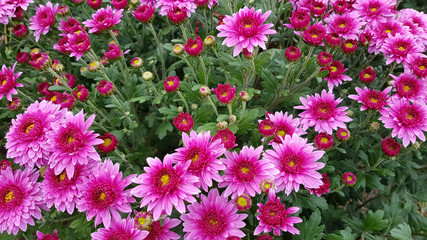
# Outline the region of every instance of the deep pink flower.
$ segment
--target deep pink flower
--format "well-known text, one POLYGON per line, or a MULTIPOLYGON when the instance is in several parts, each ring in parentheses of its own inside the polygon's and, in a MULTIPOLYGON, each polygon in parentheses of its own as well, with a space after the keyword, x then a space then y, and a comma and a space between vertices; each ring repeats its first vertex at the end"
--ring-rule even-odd
POLYGON ((52 103, 59 104, 61 109, 66 109, 70 110, 73 109, 76 103, 74 97, 71 95, 67 93, 58 93, 54 96, 56 96, 56 100, 52 100, 51 98, 52 103))
POLYGON ((56 229, 53 231, 53 235, 48 233, 44 234, 42 232, 38 231, 36 232, 37 240, 60 240, 57 234, 57 230, 56 229))
POLYGON ((228 150, 232 148, 237 146, 236 141, 236 137, 232 131, 228 129, 221 129, 223 130, 218 130, 218 131, 213 138, 213 140, 215 140, 220 139, 225 148, 228 150))
POLYGON ((59 51, 64 54, 68 54, 71 52, 67 50, 68 46, 67 47, 68 43, 68 37, 66 36, 62 36, 64 37, 60 38, 58 43, 54 44, 53 48, 59 51))
POLYGON ((0 101, 5 95, 7 99, 7 100, 12 101, 12 95, 18 94, 17 90, 15 89, 18 87, 23 87, 24 85, 20 83, 17 82, 18 77, 23 73, 19 72, 15 74, 15 68, 17 63, 15 61, 15 63, 12 68, 7 68, 4 64, 0 72, 0 101))
POLYGON ((0 161, 0 171, 5 170, 9 168, 11 168, 11 162, 5 159, 4 159, 0 161))
POLYGON ((181 223, 181 220, 175 219, 171 219, 167 217, 166 217, 162 220, 163 224, 159 223, 161 222, 160 220, 156 221, 153 222, 150 226, 149 233, 147 237, 143 240, 173 240, 180 239, 179 235, 169 230, 177 226, 181 223))
POLYGON ((423 102, 417 102, 410 104, 407 100, 396 98, 391 98, 389 102, 389 108, 385 107, 385 114, 379 118, 384 124, 384 128, 392 129, 392 137, 397 137, 403 140, 403 146, 405 147, 409 145, 409 142, 415 143, 417 136, 420 140, 425 141, 425 136, 424 132, 427 131, 427 105, 423 102))
POLYGON ((409 57, 410 61, 410 69, 412 70, 413 74, 417 76, 419 78, 425 79, 427 76, 427 58, 425 57, 419 57, 413 58, 409 57))
MULTIPOLYGON (((60 74, 60 75, 64 81, 66 81, 68 86, 73 89, 76 83, 77 79, 73 74, 68 73, 66 74, 60 74)), ((61 80, 56 77, 55 77, 53 81, 54 85, 61 85, 62 87, 62 83, 61 80)))
POLYGON ((344 53, 348 54, 353 53, 356 51, 357 47, 357 41, 353 39, 348 39, 344 40, 341 46, 341 50, 342 49, 344 53))
POLYGON ((362 89, 358 87, 355 89, 358 94, 359 95, 350 95, 348 96, 349 98, 357 101, 363 104, 362 108, 361 106, 361 111, 365 111, 366 109, 375 110, 379 110, 380 114, 385 114, 385 109, 384 108, 387 104, 388 95, 390 92, 392 88, 390 87, 387 88, 382 91, 378 91, 369 89, 365 86, 364 89, 362 89))
POLYGON ((97 145, 97 149, 101 151, 101 152, 108 153, 113 151, 117 148, 118 142, 117 138, 112 134, 111 134, 108 132, 104 133, 106 134, 100 136, 99 139, 103 140, 103 143, 97 145))
POLYGON ((180 84, 180 78, 179 80, 178 76, 170 76, 165 80, 164 81, 164 89, 168 92, 174 92, 178 91, 180 84))
POLYGON ((244 146, 240 152, 241 153, 233 152, 225 152, 225 158, 220 159, 226 167, 222 176, 223 181, 218 184, 219 188, 228 187, 223 191, 223 196, 227 197, 231 195, 233 199, 244 193, 248 194, 253 197, 257 194, 261 193, 259 186, 263 180, 273 175, 278 174, 278 170, 266 159, 259 160, 261 154, 263 149, 262 146, 256 148, 244 146))
POLYGON ((90 40, 88 34, 84 31, 79 30, 75 32, 67 35, 68 39, 68 41, 66 45, 66 51, 70 52, 70 57, 76 56, 76 60, 80 59, 83 55, 91 49, 91 45, 90 40))
POLYGON ((336 33, 329 33, 325 38, 325 43, 328 47, 335 48, 341 45, 341 41, 342 41, 341 37, 336 33))
POLYGON ((67 6, 63 5, 61 7, 60 5, 57 11, 58 15, 62 17, 63 17, 67 16, 70 12, 69 8, 67 6))
POLYGON ((395 15, 392 11, 392 7, 397 3, 393 0, 382 1, 380 0, 360 0, 355 2, 356 3, 352 5, 356 10, 358 13, 360 18, 368 24, 368 25, 373 23, 371 22, 385 22, 387 18, 390 18, 395 16, 395 15))
POLYGON ((27 167, 24 171, 19 169, 14 171, 10 168, 5 169, 7 170, 2 170, 0 176, 0 194, 1 198, 0 209, 0 234, 7 230, 7 233, 16 235, 19 230, 26 231, 28 224, 35 226, 34 218, 40 220, 42 217, 40 208, 47 210, 42 197, 42 192, 40 188, 40 183, 36 181, 38 180, 39 172, 27 167))
POLYGON ((276 129, 275 123, 270 120, 271 119, 266 119, 264 120, 259 120, 258 130, 262 136, 267 137, 271 136, 275 133, 276 129))
POLYGON ((136 19, 142 23, 147 23, 153 20, 154 16, 154 12, 155 10, 153 6, 151 5, 141 5, 143 6, 138 6, 136 10, 134 12, 133 10, 133 15, 136 19))
POLYGON ((400 151, 401 149, 401 145, 395 141, 396 140, 388 137, 384 139, 383 138, 381 142, 382 144, 382 150, 385 155, 392 157, 396 156, 400 151))
POLYGON ((98 87, 96 87, 99 93, 103 96, 108 96, 112 94, 113 94, 115 88, 113 83, 109 81, 103 80, 101 80, 97 86, 98 87))
POLYGON ((267 41, 266 35, 276 34, 275 29, 271 29, 274 25, 270 23, 264 24, 265 20, 270 16, 271 10, 263 14, 261 10, 255 11, 255 7, 250 9, 246 6, 244 8, 239 10, 239 12, 233 14, 233 16, 226 16, 223 20, 225 23, 216 27, 219 31, 218 37, 225 37, 225 38, 222 44, 228 47, 234 46, 233 56, 237 56, 245 47, 249 52, 253 52, 254 48, 258 46, 265 50, 266 48, 265 41, 267 41))
POLYGON ((22 104, 22 102, 20 98, 18 97, 14 97, 13 96, 12 101, 8 101, 8 108, 13 111, 15 111, 19 109, 20 109, 20 108, 22 104))
POLYGON ((41 83, 37 85, 38 92, 43 95, 47 95, 51 93, 51 90, 50 92, 49 88, 51 85, 47 82, 41 82, 41 83))
POLYGON ((49 150, 51 151, 49 162, 49 167, 53 168, 56 175, 60 174, 65 170, 69 179, 71 179, 74 175, 74 166, 77 164, 86 165, 91 162, 101 160, 93 145, 97 145, 103 142, 102 140, 97 138, 98 134, 95 134, 93 130, 88 130, 95 118, 95 115, 90 116, 85 122, 85 114, 81 111, 75 115, 71 112, 67 112, 63 122, 55 122, 51 124, 53 130, 47 133, 47 143, 51 145, 49 150))
POLYGON ((229 83, 228 82, 224 85, 220 84, 218 84, 218 88, 215 88, 211 90, 215 93, 219 101, 220 102, 224 104, 228 104, 232 102, 235 97, 236 90, 236 86, 235 85, 232 89, 229 83))
POLYGON ((294 46, 290 46, 290 47, 286 49, 285 54, 285 58, 290 62, 294 62, 298 60, 302 54, 300 50, 296 47, 294 46))
POLYGON ((292 16, 288 19, 290 19, 290 24, 285 24, 283 25, 287 27, 293 29, 297 31, 301 31, 307 28, 310 22, 310 13, 304 9, 302 8, 298 8, 297 10, 292 12, 292 16))
POLYGON ((244 212, 249 210, 252 206, 252 201, 251 196, 245 193, 241 194, 243 195, 238 195, 234 200, 234 204, 236 208, 240 211, 244 212))
POLYGON ((13 32, 16 37, 21 38, 22 38, 28 35, 29 32, 27 26, 22 24, 18 24, 13 27, 13 32))
POLYGON ((327 175, 327 173, 323 173, 322 175, 322 179, 323 185, 322 184, 319 188, 313 189, 309 189, 311 194, 315 194, 319 197, 323 194, 328 193, 330 189, 331 183, 330 185, 330 181, 327 175))
POLYGON ((192 196, 200 193, 200 190, 193 185, 200 180, 199 178, 188 173, 187 171, 192 161, 179 162, 172 166, 173 161, 171 155, 165 155, 163 162, 157 158, 147 158, 147 162, 149 166, 143 168, 145 172, 132 181, 139 185, 130 192, 136 197, 142 198, 141 203, 141 207, 147 206, 148 211, 152 211, 154 219, 157 221, 162 214, 166 214, 171 215, 173 206, 181 214, 187 211, 186 209, 184 201, 191 203, 196 202, 196 199, 192 196))
POLYGON ((398 33, 402 35, 403 36, 410 36, 411 34, 407 28, 403 27, 403 25, 399 22, 392 19, 390 19, 383 23, 380 22, 378 23, 370 29, 373 35, 371 44, 369 45, 368 50, 369 53, 373 53, 378 54, 383 47, 385 40, 389 38, 391 36, 389 35, 394 36, 398 33))
POLYGON ((91 8, 96 10, 100 8, 102 5, 102 0, 86 0, 86 1, 91 8))
POLYGON ((308 7, 312 15, 316 16, 314 17, 319 17, 324 15, 326 11, 327 7, 327 4, 325 4, 321 1, 313 0, 315 1, 310 1, 308 7))
POLYGON ((361 34, 361 29, 364 24, 359 17, 358 13, 353 11, 354 12, 347 12, 342 15, 340 15, 333 13, 327 18, 325 19, 327 31, 329 33, 336 33, 345 39, 358 39, 359 32, 361 34))
POLYGON ((193 127, 194 125, 194 121, 190 113, 185 113, 181 112, 178 116, 174 117, 174 121, 173 123, 177 128, 179 131, 186 132, 190 131, 193 127))
MULTIPOLYGON (((22 7, 18 6, 17 6, 15 10, 14 17, 11 18, 14 20, 21 20, 24 16, 24 9, 22 7)), ((28 6, 29 3, 33 3, 33 0, 26 0, 22 1, 19 2, 23 3, 26 2, 25 9, 26 10, 28 6)))
POLYGON ((197 240, 216 239, 224 239, 230 236, 244 237, 246 234, 239 229, 246 225, 243 220, 247 217, 247 214, 237 214, 237 210, 234 206, 233 202, 224 197, 219 195, 218 190, 215 188, 210 190, 207 197, 202 194, 200 203, 196 202, 188 206, 189 213, 184 214, 180 217, 183 221, 183 231, 186 232, 184 238, 187 239, 197 240))
POLYGON ((124 54, 126 54, 130 51, 128 50, 127 50, 124 52, 121 51, 119 46, 115 43, 111 43, 110 42, 108 51, 104 53, 105 57, 110 61, 114 61, 118 60, 124 56, 124 54))
POLYGON ((16 56, 16 60, 20 63, 23 64, 28 63, 29 55, 27 52, 18 52, 16 56))
POLYGON ((309 45, 313 46, 322 45, 322 42, 326 35, 326 29, 324 25, 323 26, 321 22, 317 23, 316 23, 311 26, 310 26, 305 30, 302 32, 304 41, 309 45))
POLYGON ((343 67, 345 66, 339 61, 335 60, 334 59, 330 65, 326 67, 321 69, 322 70, 328 70, 328 75, 323 79, 328 82, 328 87, 330 91, 335 87, 341 85, 343 81, 350 81, 353 79, 352 78, 344 74, 348 69, 343 67))
POLYGON ((205 191, 208 191, 208 187, 212 187, 212 179, 220 183, 222 179, 218 172, 225 169, 225 167, 219 159, 218 159, 226 150, 220 140, 211 140, 210 132, 201 133, 197 134, 195 131, 191 131, 189 135, 185 133, 182 134, 183 147, 176 149, 176 153, 172 154, 174 162, 182 163, 191 162, 191 164, 188 168, 189 173, 196 176, 201 180, 194 184, 198 187, 202 186, 205 191))
POLYGON ((300 233, 300 231, 292 225, 302 222, 302 219, 289 215, 297 212, 301 208, 297 207, 291 207, 286 209, 284 204, 281 204, 281 201, 279 197, 276 198, 276 195, 274 191, 270 191, 269 196, 269 201, 265 204, 259 203, 257 204, 259 208, 257 211, 260 214, 256 217, 260 221, 254 232, 254 235, 257 235, 263 232, 268 234, 272 229, 275 236, 281 236, 281 231, 288 232, 294 235, 300 233))
POLYGON ((413 38, 417 44, 425 50, 427 47, 427 19, 426 14, 413 9, 407 8, 405 9, 401 9, 398 13, 397 21, 401 22, 403 26, 409 28, 409 32, 411 33, 413 38))
POLYGON ((80 101, 84 102, 85 101, 88 99, 89 95, 88 89, 83 85, 81 84, 79 84, 76 89, 72 93, 74 97, 80 101))
POLYGON ((194 40, 191 38, 188 39, 184 47, 185 51, 191 56, 198 56, 202 53, 204 45, 203 46, 203 41, 197 34, 197 36, 194 40))
POLYGON ((17 116, 17 118, 12 120, 12 125, 6 135, 7 142, 5 146, 8 150, 7 155, 8 158, 13 158, 15 163, 20 165, 24 165, 28 168, 33 168, 35 164, 38 168, 46 164, 51 154, 50 146, 47 142, 47 133, 52 131, 51 123, 61 122, 65 114, 65 110, 59 110, 60 106, 47 101, 36 101, 27 108, 26 112, 17 116))
POLYGON ((334 12, 340 14, 342 14, 348 11, 349 11, 349 2, 348 4, 346 0, 339 0, 335 1, 332 5, 333 5, 334 12))
POLYGON ((146 239, 147 235, 148 235, 148 231, 142 230, 137 229, 134 224, 132 219, 128 218, 124 219, 121 219, 120 215, 116 215, 118 216, 114 216, 109 227, 105 226, 105 228, 98 228, 97 232, 91 233, 91 240, 107 240, 118 239, 123 240, 127 239, 132 240, 146 239))
POLYGON ((351 172, 347 172, 342 175, 342 177, 343 183, 347 186, 353 186, 355 185, 357 180, 356 176, 352 173, 351 172))
POLYGON ((359 42, 364 46, 369 46, 372 40, 373 36, 373 34, 369 31, 359 34, 359 42))
POLYGON ((53 6, 51 2, 49 0, 45 6, 43 5, 35 6, 36 10, 36 11, 35 15, 30 18, 30 25, 29 29, 34 30, 34 34, 36 42, 38 42, 40 37, 42 33, 45 35, 49 32, 50 28, 55 22, 55 15, 58 9, 59 5, 58 3, 53 6))
POLYGON ((314 150, 313 144, 307 144, 307 139, 302 138, 295 134, 291 135, 285 135, 281 144, 273 143, 272 145, 274 150, 267 150, 262 159, 268 160, 280 171, 274 175, 274 182, 277 187, 277 191, 285 190, 285 192, 288 196, 294 189, 297 193, 301 184, 306 188, 318 188, 322 183, 321 179, 322 175, 316 171, 324 167, 324 163, 317 161, 323 156, 325 152, 320 150, 314 150))
POLYGON ((410 56, 414 58, 422 55, 423 49, 416 45, 412 37, 413 36, 405 36, 398 33, 394 36, 389 36, 384 42, 382 46, 381 51, 387 59, 386 62, 387 65, 395 61, 397 63, 402 63, 406 66, 410 65, 408 57, 410 56))
POLYGON ((320 52, 317 57, 317 63, 322 67, 324 67, 332 63, 333 61, 332 55, 326 52, 320 52))
MULTIPOLYGON (((77 209, 81 212, 86 211, 86 217, 89 222, 95 216, 95 226, 99 225, 102 222, 105 228, 110 228, 111 219, 116 220, 121 218, 119 212, 126 213, 130 213, 132 210, 130 203, 136 202, 132 195, 130 190, 125 190, 126 187, 130 185, 135 177, 135 174, 123 178, 123 174, 119 170, 119 164, 117 163, 113 165, 112 161, 107 158, 104 162, 96 164, 96 166, 92 168, 92 171, 89 175, 89 179, 83 183, 78 185, 78 189, 82 192, 82 197, 77 202, 77 209)), ((111 224, 112 229, 113 231, 115 223, 111 224)), ((133 227, 133 221, 131 221, 133 227)))
POLYGON ((350 137, 350 133, 347 129, 343 128, 339 128, 336 133, 336 137, 341 141, 347 141, 350 137))
POLYGON ((13 17, 14 13, 14 10, 15 6, 8 1, 0 1, 0 23, 5 25, 9 23, 9 18, 13 17))
POLYGON ((124 10, 122 9, 118 10, 114 9, 114 11, 111 7, 108 4, 106 8, 102 8, 96 11, 92 16, 93 19, 89 19, 83 22, 83 23, 86 27, 90 28, 89 33, 95 33, 109 30, 116 25, 121 21, 122 14, 124 10))
POLYGON ((328 149, 333 146, 334 140, 333 141, 333 136, 329 134, 322 132, 323 133, 319 133, 314 139, 315 145, 318 149, 324 150, 328 149))
POLYGON ((270 113, 267 113, 266 119, 267 118, 273 122, 275 127, 275 131, 274 133, 275 137, 270 143, 274 142, 279 143, 281 143, 285 135, 293 135, 294 133, 298 135, 299 136, 306 134, 306 132, 301 128, 300 127, 300 119, 298 118, 293 118, 293 115, 286 112, 284 114, 281 110, 280 112, 275 112, 274 114, 270 113))
POLYGON ((401 73, 398 77, 391 74, 389 75, 395 80, 390 83, 392 83, 397 94, 393 96, 414 102, 425 102, 427 95, 427 86, 425 81, 417 79, 416 76, 409 73, 401 73))
POLYGON ((183 23, 186 20, 187 16, 187 10, 184 8, 172 7, 174 8, 169 9, 167 13, 168 17, 172 23, 177 24, 183 23))
POLYGON ((186 16, 189 17, 191 16, 191 13, 194 13, 197 7, 194 1, 195 0, 158 0, 156 4, 155 8, 160 8, 159 13, 161 16, 168 15, 170 11, 175 11, 175 9, 181 9, 181 13, 182 12, 186 13, 186 16))
POLYGON ((347 107, 338 107, 336 106, 343 100, 339 97, 336 101, 332 92, 333 91, 326 92, 326 90, 323 90, 320 96, 317 92, 314 96, 310 95, 305 98, 300 97, 300 100, 303 105, 294 107, 294 108, 299 109, 306 110, 299 114, 301 120, 301 124, 304 130, 310 127, 315 126, 315 131, 320 132, 327 132, 328 134, 332 134, 332 130, 335 130, 339 127, 346 128, 344 123, 353 120, 346 115, 347 107))
POLYGON ((113 5, 114 8, 119 9, 127 9, 128 5, 128 1, 126 0, 111 0, 110 4, 113 5))
POLYGON ((373 70, 372 66, 370 66, 366 68, 359 73, 359 77, 360 81, 366 84, 373 82, 376 77, 376 72, 377 71, 373 70))
POLYGON ((84 29, 81 25, 79 21, 72 17, 69 17, 67 20, 61 19, 59 25, 58 29, 64 33, 59 34, 62 36, 66 36, 68 34, 72 34, 80 30, 80 31, 84 31, 84 29))

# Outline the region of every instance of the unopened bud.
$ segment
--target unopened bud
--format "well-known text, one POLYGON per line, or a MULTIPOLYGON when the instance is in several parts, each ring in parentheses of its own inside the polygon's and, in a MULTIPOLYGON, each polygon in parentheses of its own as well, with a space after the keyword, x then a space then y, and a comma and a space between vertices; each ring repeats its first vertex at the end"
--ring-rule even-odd
POLYGON ((370 131, 378 131, 380 128, 380 124, 378 122, 374 121, 375 122, 371 122, 369 128, 370 131))
POLYGON ((205 97, 210 95, 211 93, 211 91, 209 87, 205 86, 201 86, 199 90, 199 92, 201 95, 205 97))
POLYGON ((207 36, 204 40, 204 44, 207 46, 211 46, 215 45, 216 41, 215 37, 210 35, 211 36, 207 36))
POLYGON ((183 108, 184 107, 180 106, 177 108, 178 112, 183 112, 183 108))
POLYGON ((192 104, 191 107, 194 111, 195 110, 198 108, 198 105, 196 104, 192 104))
POLYGON ((218 130, 222 130, 227 128, 228 127, 228 123, 226 121, 222 121, 218 123, 217 124, 216 126, 218 130))
POLYGON ((176 44, 173 48, 173 53, 177 55, 181 55, 184 51, 184 46, 181 44, 176 44))
POLYGON ((351 110, 347 110, 346 113, 348 117, 353 117, 354 116, 354 112, 351 110))
POLYGON ((246 102, 250 100, 250 97, 248 93, 244 91, 242 91, 239 93, 239 97, 242 101, 246 102))
POLYGON ((142 76, 143 80, 148 81, 152 81, 154 78, 154 76, 152 72, 148 71, 147 71, 143 73, 142 76))
POLYGON ((230 115, 229 117, 229 121, 231 124, 236 122, 236 116, 234 115, 230 115))
POLYGON ((416 142, 412 144, 412 148, 415 149, 415 150, 420 148, 420 144, 417 140, 416 142))
POLYGON ((87 68, 88 71, 91 72, 95 72, 99 70, 101 66, 101 63, 98 61, 94 61, 90 62, 87 68))

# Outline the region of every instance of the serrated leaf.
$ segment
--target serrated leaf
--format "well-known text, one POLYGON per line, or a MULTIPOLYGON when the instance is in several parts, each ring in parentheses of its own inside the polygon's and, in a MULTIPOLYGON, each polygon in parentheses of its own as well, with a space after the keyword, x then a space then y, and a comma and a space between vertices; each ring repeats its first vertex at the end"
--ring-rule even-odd
POLYGON ((64 91, 66 90, 65 87, 58 85, 53 85, 48 88, 48 89, 52 91, 64 91))
POLYGON ((402 223, 397 226, 390 231, 391 236, 399 240, 411 240, 412 238, 412 232, 410 226, 406 223, 402 223))
POLYGON ((378 231, 384 229, 388 224, 388 220, 383 219, 384 215, 384 211, 382 210, 377 210, 375 213, 370 210, 369 210, 364 220, 364 230, 365 232, 372 231, 378 231))
POLYGON ((160 124, 156 131, 157 136, 158 134, 159 139, 163 139, 166 135, 168 131, 173 131, 173 127, 171 123, 167 122, 162 122, 164 123, 160 124))
POLYGON ((301 240, 308 240, 306 239, 314 240, 318 240, 322 238, 321 232, 322 234, 324 227, 324 225, 319 226, 319 225, 321 221, 321 214, 319 210, 316 210, 316 211, 312 213, 308 221, 304 219, 302 226, 300 226, 296 227, 300 230, 300 235, 296 235, 292 238, 294 239, 301 240))
POLYGON ((260 73, 263 67, 269 60, 271 56, 271 53, 269 51, 265 51, 256 56, 255 60, 254 61, 255 67, 255 71, 258 75, 260 73))
POLYGON ((148 96, 141 96, 139 97, 133 98, 128 101, 133 102, 137 102, 142 103, 149 100, 153 98, 154 97, 148 96))

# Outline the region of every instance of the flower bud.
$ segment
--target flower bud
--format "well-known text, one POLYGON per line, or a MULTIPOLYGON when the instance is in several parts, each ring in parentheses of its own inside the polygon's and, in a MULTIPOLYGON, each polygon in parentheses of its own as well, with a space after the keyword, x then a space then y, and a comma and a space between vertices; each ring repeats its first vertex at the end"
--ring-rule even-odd
POLYGON ((228 123, 226 121, 222 121, 218 123, 217 124, 216 126, 218 130, 222 130, 227 128, 228 127, 228 123))
POLYGON ((229 118, 229 122, 232 124, 236 122, 236 116, 234 115, 230 115, 229 118))
POLYGON ((191 109, 196 110, 198 107, 198 105, 196 104, 192 104, 191 107, 191 109))
POLYGON ((89 72, 97 72, 101 67, 101 63, 98 61, 94 61, 90 62, 87 68, 89 72))
POLYGON ((165 80, 164 81, 164 89, 168 92, 174 92, 178 91, 180 84, 180 79, 176 76, 170 76, 165 80))
POLYGON ((378 131, 380 128, 380 124, 378 122, 374 121, 370 123, 369 130, 373 132, 376 131, 378 131))
POLYGON ((199 90, 200 95, 205 97, 210 95, 211 93, 211 91, 209 87, 205 86, 201 86, 199 90))
POLYGON ((339 128, 336 133, 336 137, 341 141, 347 141, 350 137, 350 132, 348 130, 343 128, 339 128))
POLYGON ((21 107, 22 103, 20 99, 21 98, 15 97, 13 97, 11 102, 10 100, 8 103, 8 108, 13 111, 15 111, 19 109, 21 107))
POLYGON ((183 108, 184 107, 181 106, 177 107, 177 111, 180 112, 184 111, 183 110, 183 108))
POLYGON ((353 186, 355 185, 357 180, 356 176, 352 173, 351 172, 347 172, 343 174, 342 178, 344 185, 349 186, 353 186))
POLYGON ((216 42, 216 40, 214 36, 210 35, 211 36, 207 36, 204 40, 204 44, 207 46, 214 46, 216 42))
POLYGON ((242 91, 239 93, 239 97, 242 101, 246 102, 250 100, 250 97, 248 93, 244 91, 242 91))
POLYGON ((234 201, 235 205, 238 210, 243 212, 247 211, 251 208, 252 204, 252 200, 250 196, 248 194, 244 193, 241 195, 236 197, 234 201))
POLYGON ((136 69, 141 68, 143 64, 143 60, 141 58, 137 57, 133 58, 130 62, 131 67, 136 69))
POLYGON ((264 194, 268 194, 270 189, 274 189, 275 187, 274 182, 272 180, 266 179, 262 181, 260 185, 260 189, 264 194))
POLYGON ((418 141, 414 141, 416 142, 412 144, 412 148, 416 150, 420 148, 420 143, 418 141))
POLYGON ((348 110, 347 109, 346 114, 348 117, 353 117, 354 116, 354 112, 352 110, 348 110))
POLYGON ((58 10, 57 11, 57 12, 60 17, 64 17, 68 15, 69 13, 69 8, 67 6, 63 5, 64 6, 59 6, 58 10))
POLYGON ((184 46, 181 44, 176 44, 173 48, 173 53, 177 55, 181 55, 184 51, 184 46))
POLYGON ((152 215, 150 213, 142 211, 142 212, 137 213, 135 216, 135 227, 139 229, 140 230, 149 230, 151 225, 154 220, 152 215))
POLYGON ((149 71, 145 71, 142 75, 143 80, 147 81, 151 81, 155 78, 154 77, 153 73, 149 71))

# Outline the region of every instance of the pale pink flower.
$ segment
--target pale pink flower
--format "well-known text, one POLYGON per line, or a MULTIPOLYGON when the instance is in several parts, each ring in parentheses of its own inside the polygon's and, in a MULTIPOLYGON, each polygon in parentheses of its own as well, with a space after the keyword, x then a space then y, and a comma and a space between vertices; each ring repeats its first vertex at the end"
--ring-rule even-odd
POLYGON ((163 16, 167 15, 169 11, 173 11, 175 7, 176 8, 182 9, 186 9, 187 17, 191 17, 191 13, 194 13, 197 7, 197 6, 194 1, 195 0, 158 0, 155 7, 160 8, 159 13, 162 17, 163 16))
POLYGON ((358 36, 361 32, 362 27, 364 24, 360 18, 359 13, 352 11, 354 12, 348 12, 341 15, 333 13, 325 19, 327 29, 327 33, 336 33, 345 39, 358 39, 358 36))
POLYGON ((348 96, 349 98, 357 101, 363 104, 361 108, 361 111, 365 111, 366 109, 375 110, 379 110, 380 114, 384 114, 384 108, 387 104, 387 100, 389 96, 388 96, 392 88, 391 86, 387 88, 382 91, 378 91, 369 89, 365 86, 364 89, 362 89, 358 87, 355 89, 358 94, 359 95, 350 95, 348 96))
POLYGON ((89 28, 89 33, 95 33, 109 30, 119 23, 121 22, 121 17, 123 16, 122 14, 124 10, 122 9, 118 10, 116 9, 112 9, 110 5, 106 5, 108 6, 106 8, 102 8, 96 11, 92 16, 93 19, 89 19, 83 22, 84 25, 89 28))

